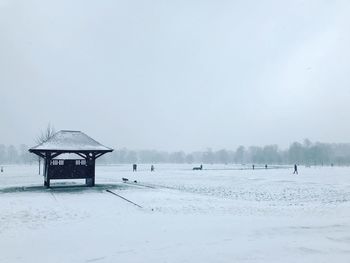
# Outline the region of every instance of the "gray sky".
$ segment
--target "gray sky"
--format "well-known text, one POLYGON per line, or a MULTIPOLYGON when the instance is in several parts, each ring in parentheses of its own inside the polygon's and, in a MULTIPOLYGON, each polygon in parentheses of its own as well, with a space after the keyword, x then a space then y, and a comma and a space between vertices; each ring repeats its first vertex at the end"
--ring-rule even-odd
POLYGON ((240 145, 280 144, 283 148, 293 141, 306 138, 328 142, 350 142, 350 80, 350 1, 309 0, 271 1, 219 1, 170 1, 62 0, 58 1, 0 0, 0 143, 11 144, 27 143, 31 145, 39 132, 50 122, 58 129, 82 130, 108 146, 140 149, 201 150, 207 147, 232 149, 240 145))

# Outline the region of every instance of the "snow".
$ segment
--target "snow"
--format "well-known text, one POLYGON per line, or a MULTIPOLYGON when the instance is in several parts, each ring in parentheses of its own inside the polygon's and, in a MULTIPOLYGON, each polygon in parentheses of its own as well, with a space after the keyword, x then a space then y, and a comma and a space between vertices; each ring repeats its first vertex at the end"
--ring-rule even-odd
POLYGON ((52 159, 56 159, 71 160, 80 160, 85 159, 77 154, 73 153, 63 153, 65 154, 61 154, 57 156, 54 158, 52 159))
POLYGON ((72 151, 111 151, 113 150, 102 145, 88 136, 84 133, 80 131, 73 131, 61 130, 53 135, 49 140, 30 149, 32 150, 41 151, 49 150, 72 151))
POLYGON ((96 166, 96 187, 90 188, 78 185, 84 181, 53 181, 53 189, 42 188, 43 178, 37 174, 38 166, 4 166, 4 173, 0 173, 0 262, 330 262, 350 262, 350 168, 329 167, 309 168, 299 167, 299 175, 292 175, 292 169, 260 170, 224 170, 227 166, 204 166, 214 170, 192 171, 188 165, 156 165, 156 172, 149 172, 150 165, 138 165, 139 171, 133 174, 131 165, 96 166), (104 190, 110 190, 138 204, 142 209, 104 190), (137 180, 137 184, 122 182, 123 176, 131 181, 137 180))

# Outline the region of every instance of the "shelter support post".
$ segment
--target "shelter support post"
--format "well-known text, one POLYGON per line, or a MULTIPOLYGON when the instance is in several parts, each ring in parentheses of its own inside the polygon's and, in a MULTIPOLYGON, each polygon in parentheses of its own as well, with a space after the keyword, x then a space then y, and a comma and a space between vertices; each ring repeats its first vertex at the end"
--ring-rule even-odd
POLYGON ((43 171, 44 177, 44 187, 45 185, 48 189, 50 186, 50 181, 49 168, 50 158, 51 160, 50 155, 51 154, 47 153, 45 154, 44 163, 44 173, 43 171))
POLYGON ((90 155, 87 161, 90 169, 89 170, 89 178, 86 178, 85 181, 86 181, 86 185, 91 187, 94 186, 95 186, 95 155, 93 154, 91 155, 90 155))
POLYGON ((86 180, 86 185, 91 187, 95 185, 95 178, 94 177, 92 178, 88 178, 84 179, 86 180))
POLYGON ((46 178, 45 177, 44 186, 47 186, 45 187, 50 188, 50 179, 46 178))

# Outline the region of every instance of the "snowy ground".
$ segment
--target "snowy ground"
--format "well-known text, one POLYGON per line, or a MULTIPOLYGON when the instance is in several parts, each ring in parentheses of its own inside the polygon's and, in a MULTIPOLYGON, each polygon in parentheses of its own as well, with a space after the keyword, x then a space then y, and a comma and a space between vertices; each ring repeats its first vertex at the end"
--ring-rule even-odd
POLYGON ((97 187, 91 188, 76 185, 80 182, 55 182, 52 189, 42 188, 43 179, 37 173, 37 166, 6 166, 4 173, 0 173, 0 262, 170 262, 338 262, 350 262, 350 168, 301 168, 298 176, 292 175, 292 169, 260 170, 222 170, 233 166, 204 166, 214 170, 192 171, 188 165, 156 165, 156 173, 149 172, 149 165, 141 165, 137 173, 131 172, 131 165, 115 166, 97 166, 96 171, 97 187), (140 208, 106 191, 108 189, 138 204, 140 208), (122 183, 122 176, 139 182, 135 185, 122 183))

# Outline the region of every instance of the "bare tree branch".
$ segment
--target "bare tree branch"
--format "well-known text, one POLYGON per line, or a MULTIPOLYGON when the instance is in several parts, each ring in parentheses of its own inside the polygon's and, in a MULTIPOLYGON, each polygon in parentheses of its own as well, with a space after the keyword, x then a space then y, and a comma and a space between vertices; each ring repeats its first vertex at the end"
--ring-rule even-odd
POLYGON ((48 140, 55 134, 55 128, 49 123, 46 129, 42 131, 40 135, 35 139, 36 143, 40 144, 47 141, 48 140))
MULTIPOLYGON (((35 140, 37 144, 40 144, 49 140, 55 133, 55 128, 49 123, 47 126, 47 128, 41 132, 41 133, 35 140)), ((40 169, 41 163, 41 157, 38 157, 39 171, 39 176, 41 173, 40 169)))

